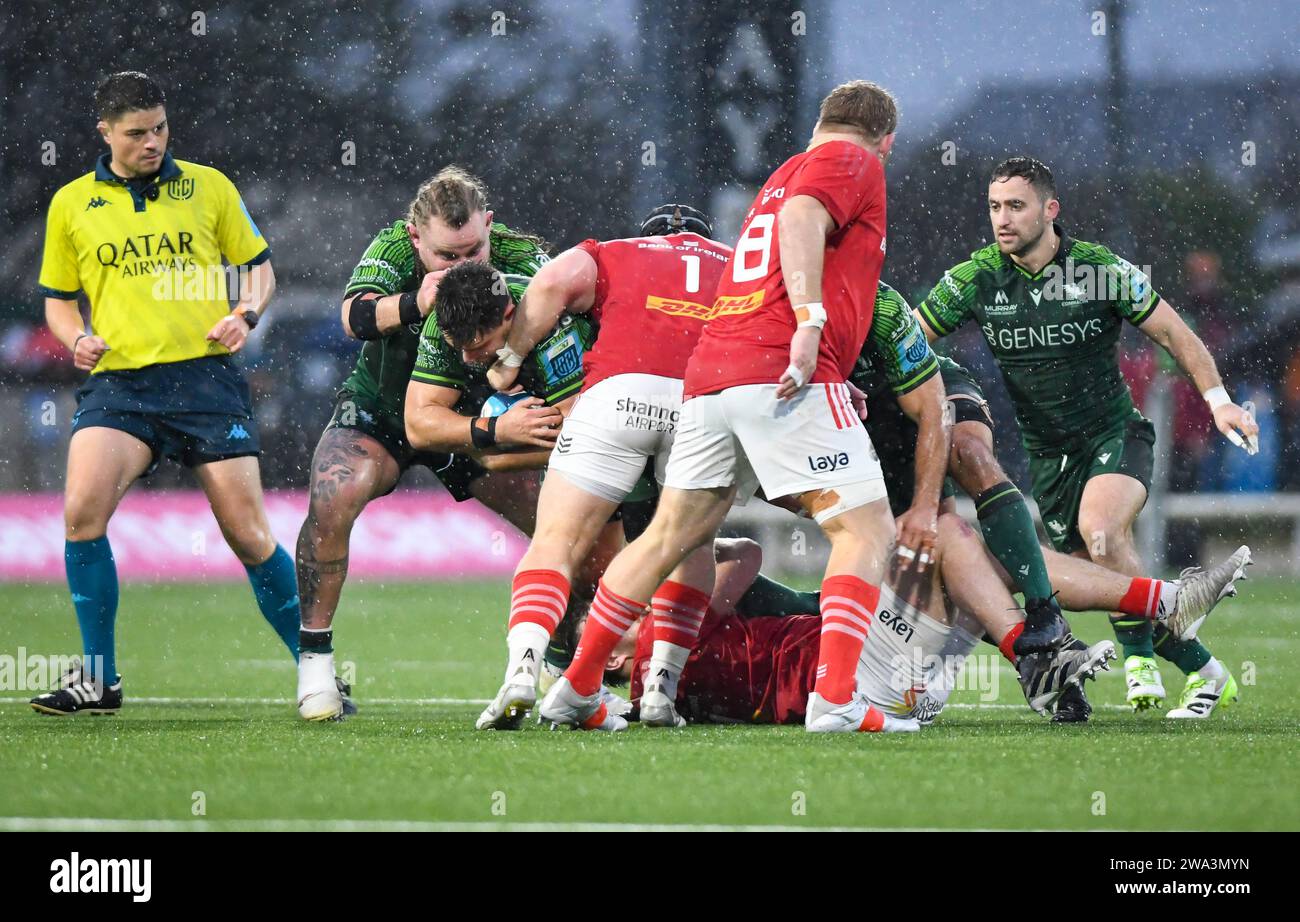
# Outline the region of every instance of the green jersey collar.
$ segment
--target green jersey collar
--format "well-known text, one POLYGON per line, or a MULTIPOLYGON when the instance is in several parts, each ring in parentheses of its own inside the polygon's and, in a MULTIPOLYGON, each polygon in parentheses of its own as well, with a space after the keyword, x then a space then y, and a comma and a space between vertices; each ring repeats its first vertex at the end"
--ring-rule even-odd
POLYGON ((1008 254, 1000 252, 1004 273, 1011 276, 1017 273, 1031 280, 1039 278, 1049 265, 1056 263, 1064 267, 1066 261, 1073 246, 1074 241, 1059 223, 1053 222, 1052 226, 1059 239, 1058 249, 1051 260, 1036 274, 1031 274, 1012 260, 1008 254))

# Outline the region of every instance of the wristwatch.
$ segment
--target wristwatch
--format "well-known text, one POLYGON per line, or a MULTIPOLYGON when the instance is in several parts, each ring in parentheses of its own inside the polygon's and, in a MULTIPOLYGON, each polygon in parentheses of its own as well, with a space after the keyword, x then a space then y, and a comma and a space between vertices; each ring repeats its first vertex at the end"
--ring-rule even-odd
POLYGON ((241 319, 243 319, 250 331, 256 328, 260 319, 260 315, 255 310, 247 309, 240 313, 241 319))

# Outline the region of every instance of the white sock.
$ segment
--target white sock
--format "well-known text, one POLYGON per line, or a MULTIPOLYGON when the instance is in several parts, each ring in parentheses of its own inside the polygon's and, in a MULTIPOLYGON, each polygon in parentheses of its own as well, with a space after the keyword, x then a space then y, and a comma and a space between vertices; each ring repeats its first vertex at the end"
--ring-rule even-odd
POLYGON ((1217 682, 1223 679, 1227 675, 1227 671, 1220 661, 1212 657, 1203 667, 1201 667, 1197 672, 1200 677, 1208 681, 1213 681, 1217 682))
POLYGON ((657 639, 653 645, 647 684, 658 684, 665 695, 671 700, 675 700, 678 681, 691 653, 690 648, 657 639))
POLYGON ((517 624, 508 631, 507 642, 509 657, 504 681, 513 684, 523 684, 525 680, 523 675, 519 675, 521 668, 529 677, 528 681, 535 685, 545 651, 551 636, 542 626, 532 622, 522 622, 517 624))
POLYGON ((1171 581, 1163 580, 1160 583, 1160 594, 1159 603, 1161 611, 1171 613, 1176 610, 1176 602, 1178 590, 1177 584, 1171 581))

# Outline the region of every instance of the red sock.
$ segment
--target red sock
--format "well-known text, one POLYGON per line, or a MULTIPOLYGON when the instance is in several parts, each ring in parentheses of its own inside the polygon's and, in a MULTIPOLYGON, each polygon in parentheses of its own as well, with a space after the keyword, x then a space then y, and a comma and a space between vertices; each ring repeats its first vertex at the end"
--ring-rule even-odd
POLYGON ((859 732, 880 732, 884 726, 884 714, 873 706, 870 706, 859 728, 859 732))
POLYGON ((854 693, 857 663, 879 600, 879 588, 853 576, 837 575, 824 580, 821 589, 821 624, 819 659, 814 690, 827 702, 837 705, 847 703, 854 693))
POLYGON ((1016 656, 1013 650, 1013 646, 1016 640, 1021 634, 1024 628, 1023 622, 1014 625, 1007 633, 998 645, 999 650, 1010 663, 1014 666, 1016 663, 1016 656))
POLYGON ((565 674, 575 691, 583 696, 593 694, 599 689, 608 657, 618 641, 644 611, 644 604, 622 597, 608 589, 603 580, 599 584, 590 608, 590 612, 571 664, 565 674))
POLYGON ((541 626, 549 635, 553 634, 564 615, 569 600, 570 582, 556 570, 535 569, 517 572, 513 581, 508 630, 522 623, 532 623, 541 626))
POLYGON ((653 619, 653 640, 667 642, 691 650, 698 638, 701 625, 709 604, 709 595, 688 585, 666 580, 659 588, 650 602, 653 619))
POLYGON ((1161 594, 1161 580, 1137 577, 1132 580, 1118 607, 1119 611, 1125 614, 1154 619, 1158 613, 1161 594))

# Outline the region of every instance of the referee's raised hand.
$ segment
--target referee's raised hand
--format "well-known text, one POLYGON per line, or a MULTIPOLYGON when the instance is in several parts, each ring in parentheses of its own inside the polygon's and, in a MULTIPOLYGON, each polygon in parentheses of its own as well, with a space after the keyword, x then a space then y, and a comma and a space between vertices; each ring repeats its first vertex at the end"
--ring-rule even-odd
POLYGON ((74 343, 73 352, 74 364, 77 369, 88 372, 92 371, 109 348, 105 340, 98 336, 87 334, 79 335, 74 343))
POLYGON ((231 313, 219 320, 207 334, 207 339, 211 341, 217 341, 229 349, 231 353, 237 353, 246 342, 250 329, 247 323, 236 313, 231 313))

